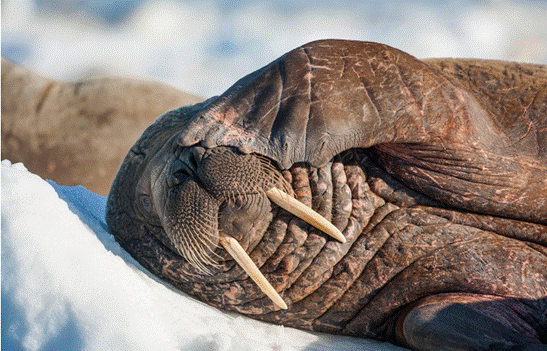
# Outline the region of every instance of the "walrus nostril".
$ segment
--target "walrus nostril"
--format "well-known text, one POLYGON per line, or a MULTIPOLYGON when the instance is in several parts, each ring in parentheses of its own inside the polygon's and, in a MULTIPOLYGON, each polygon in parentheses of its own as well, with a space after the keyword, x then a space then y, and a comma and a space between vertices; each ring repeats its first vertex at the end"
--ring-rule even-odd
POLYGON ((193 171, 197 169, 199 164, 203 158, 207 150, 203 147, 199 146, 196 146, 191 148, 191 153, 189 159, 191 164, 189 165, 193 167, 193 171))

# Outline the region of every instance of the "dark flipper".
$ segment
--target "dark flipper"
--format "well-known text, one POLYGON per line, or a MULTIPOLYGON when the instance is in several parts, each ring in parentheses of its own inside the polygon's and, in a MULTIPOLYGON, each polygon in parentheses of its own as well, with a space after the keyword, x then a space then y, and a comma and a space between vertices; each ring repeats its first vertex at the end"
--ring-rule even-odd
POLYGON ((424 350, 547 350, 547 345, 542 344, 546 331, 545 319, 538 321, 538 309, 545 309, 547 299, 536 301, 524 301, 493 296, 463 293, 448 293, 425 297, 410 307, 402 314, 397 323, 397 333, 398 341, 413 349, 424 350))

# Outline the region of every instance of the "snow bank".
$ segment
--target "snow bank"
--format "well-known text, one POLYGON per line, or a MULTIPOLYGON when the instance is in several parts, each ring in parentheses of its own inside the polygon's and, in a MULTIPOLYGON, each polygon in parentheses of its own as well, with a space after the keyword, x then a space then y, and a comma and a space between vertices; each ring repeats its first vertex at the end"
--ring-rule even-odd
POLYGON ((7 160, 2 162, 1 174, 2 204, 1 228, 2 232, 2 350, 260 350, 353 350, 357 348, 372 350, 403 350, 389 344, 367 340, 309 333, 290 328, 263 323, 238 315, 225 313, 197 301, 159 281, 145 270, 121 248, 107 231, 104 218, 106 198, 90 192, 81 186, 73 187, 60 186, 28 172, 22 164, 13 165, 7 160))

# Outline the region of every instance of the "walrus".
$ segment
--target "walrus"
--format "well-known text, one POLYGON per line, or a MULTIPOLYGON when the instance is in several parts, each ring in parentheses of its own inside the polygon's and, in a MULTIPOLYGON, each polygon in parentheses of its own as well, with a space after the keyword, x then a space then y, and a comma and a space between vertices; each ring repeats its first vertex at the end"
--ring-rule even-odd
POLYGON ((220 96, 167 112, 150 125, 129 151, 119 169, 108 197, 106 217, 108 228, 123 248, 153 274, 201 301, 227 311, 235 311, 260 320, 308 330, 384 340, 418 350, 545 350, 547 337, 547 68, 542 65, 471 59, 442 59, 420 60, 397 49, 379 43, 325 39, 303 45, 240 80, 220 96))
POLYGON ((23 162, 29 170, 45 179, 50 179, 59 184, 70 186, 80 185, 105 197, 108 193, 117 170, 128 150, 143 132, 160 114, 186 104, 196 103, 203 99, 158 82, 118 77, 104 77, 66 82, 43 77, 15 63, 2 59, 1 101, 2 117, 1 158, 16 162, 23 162))

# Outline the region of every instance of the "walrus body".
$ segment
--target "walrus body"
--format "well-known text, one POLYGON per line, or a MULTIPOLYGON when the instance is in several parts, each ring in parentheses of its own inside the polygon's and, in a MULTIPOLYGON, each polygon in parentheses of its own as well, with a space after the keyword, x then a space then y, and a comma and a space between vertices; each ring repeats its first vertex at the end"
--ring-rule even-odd
POLYGON ((100 78, 75 82, 63 82, 42 77, 24 68, 6 60, 2 60, 2 84, 1 158, 15 162, 23 162, 29 170, 45 179, 51 179, 59 184, 71 186, 82 185, 93 192, 106 196, 119 166, 131 146, 149 124, 161 114, 178 106, 198 102, 202 99, 160 83, 115 77, 100 78))
POLYGON ((305 44, 238 82, 221 96, 164 114, 142 134, 120 167, 107 202, 107 224, 119 243, 147 269, 181 290, 222 309, 239 312, 258 319, 304 329, 380 339, 421 350, 514 349, 544 349, 547 338, 547 74, 544 66, 472 60, 419 60, 394 48, 374 43, 329 40, 305 44), (337 242, 269 201, 265 195, 271 187, 284 187, 342 231, 346 242, 337 242), (226 236, 235 238, 286 303, 287 310, 274 305, 219 244, 226 236))

